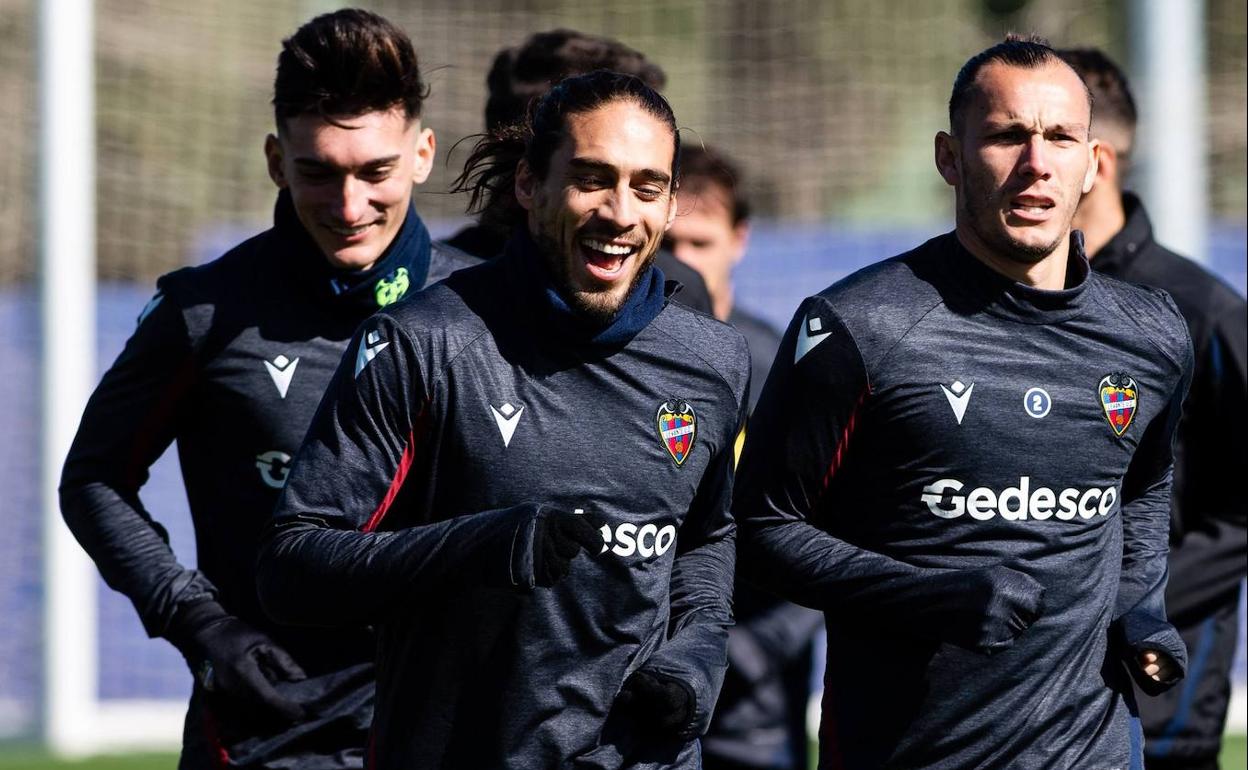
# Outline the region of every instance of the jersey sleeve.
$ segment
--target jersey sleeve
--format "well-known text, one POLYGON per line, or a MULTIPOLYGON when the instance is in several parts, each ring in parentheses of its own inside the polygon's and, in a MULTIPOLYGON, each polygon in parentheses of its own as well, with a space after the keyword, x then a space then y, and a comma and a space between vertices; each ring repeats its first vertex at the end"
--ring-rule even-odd
POLYGON ((149 636, 162 636, 180 605, 215 597, 216 590, 202 573, 179 564, 170 547, 165 529, 145 509, 138 492, 148 478, 150 467, 174 440, 177 422, 196 376, 195 347, 181 307, 159 292, 144 310, 136 330, 90 397, 64 466, 59 491, 62 514, 71 531, 96 564, 106 584, 131 599, 149 636))
POLYGON ((736 559, 735 526, 730 510, 735 461, 735 438, 744 427, 745 399, 738 407, 736 429, 720 438, 717 453, 705 472, 678 537, 678 550, 672 570, 670 590, 671 612, 668 641, 655 652, 642 668, 653 673, 673 678, 688 687, 694 696, 694 712, 681 734, 686 741, 706 732, 726 672, 728 628, 732 625, 731 601, 736 559))
POLYGON ((805 301, 790 324, 751 421, 738 474, 737 491, 733 506, 740 530, 739 559, 743 576, 752 582, 783 597, 812 608, 870 618, 916 634, 941 624, 918 622, 956 599, 947 591, 950 581, 930 579, 951 571, 920 568, 858 546, 834 535, 833 517, 860 515, 864 512, 840 510, 827 493, 847 454, 853 451, 854 435, 871 394, 868 374, 853 336, 824 299, 814 296, 805 301))
MULTIPOLYGON (((1123 479, 1121 517, 1123 532, 1123 555, 1113 632, 1130 660, 1145 649, 1166 652, 1183 670, 1187 661, 1186 647, 1177 631, 1168 621, 1165 604, 1175 432, 1187 391, 1192 365, 1189 347, 1181 376, 1164 409, 1155 416, 1146 428, 1123 479)), ((1128 668, 1146 693, 1155 694, 1182 678, 1182 674, 1167 682, 1158 683, 1141 673, 1138 666, 1130 662, 1128 668)))
POLYGON ((390 523, 406 517, 391 515, 402 503, 407 487, 427 482, 412 471, 430 449, 429 432, 435 416, 418 345, 392 317, 380 313, 364 323, 347 350, 298 453, 261 544, 257 573, 259 595, 266 612, 280 623, 312 625, 354 625, 380 622, 414 592, 439 590, 457 581, 532 587, 531 562, 520 557, 531 548, 539 505, 524 505, 398 528, 390 523))

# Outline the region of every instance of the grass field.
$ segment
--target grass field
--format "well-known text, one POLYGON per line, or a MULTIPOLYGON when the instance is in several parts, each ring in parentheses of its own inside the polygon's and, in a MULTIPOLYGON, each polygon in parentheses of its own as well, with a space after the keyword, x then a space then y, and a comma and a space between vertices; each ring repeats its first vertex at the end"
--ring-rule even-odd
MULTIPOLYGON (((53 760, 43 753, 28 749, 11 749, 0 746, 0 770, 174 770, 176 766, 176 754, 146 754, 105 756, 74 762, 53 760)), ((1222 770, 1241 770, 1248 766, 1248 740, 1243 736, 1231 736, 1226 740, 1220 762, 1222 770)))

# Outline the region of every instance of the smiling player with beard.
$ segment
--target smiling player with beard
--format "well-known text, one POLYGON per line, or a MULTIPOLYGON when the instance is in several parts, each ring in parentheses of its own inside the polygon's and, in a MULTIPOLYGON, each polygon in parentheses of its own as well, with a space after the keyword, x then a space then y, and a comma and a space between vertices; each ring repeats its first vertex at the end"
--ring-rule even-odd
POLYGON ((292 623, 374 624, 379 628, 378 695, 370 752, 374 768, 692 768, 724 674, 734 560, 734 527, 729 512, 735 441, 743 424, 749 365, 745 342, 732 328, 667 300, 672 288, 651 261, 674 212, 679 150, 675 119, 663 98, 632 76, 601 72, 564 80, 540 101, 528 125, 488 136, 467 162, 478 204, 504 192, 512 197, 513 235, 502 257, 459 273, 364 324, 347 354, 295 463, 259 560, 261 599, 272 614, 292 623))
POLYGON ((1071 217, 1095 177, 1099 145, 1089 135, 1091 99, 1079 76, 1043 41, 1012 37, 971 58, 957 75, 950 101, 950 130, 935 137, 936 168, 957 195, 955 230, 857 273, 804 301, 788 331, 751 422, 736 501, 743 572, 792 599, 825 611, 829 636, 819 762, 825 768, 1140 768, 1140 731, 1127 675, 1153 693, 1181 679, 1187 654, 1164 608, 1173 436, 1192 363, 1187 329, 1169 296, 1091 273, 1071 217))

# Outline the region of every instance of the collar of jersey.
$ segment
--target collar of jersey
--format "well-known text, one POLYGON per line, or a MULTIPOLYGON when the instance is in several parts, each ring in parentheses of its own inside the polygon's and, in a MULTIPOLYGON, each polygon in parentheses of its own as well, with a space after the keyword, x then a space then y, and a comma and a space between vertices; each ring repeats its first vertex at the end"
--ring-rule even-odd
POLYGON ((1034 324, 1056 323, 1083 313, 1093 301, 1089 265, 1084 253, 1082 233, 1073 231, 1071 237, 1065 289, 1045 290, 1014 281, 989 267, 976 258, 963 246, 954 233, 948 233, 949 247, 946 251, 946 278, 951 289, 970 303, 967 308, 1021 323, 1034 324))
POLYGON ((313 239, 298 219, 288 190, 281 190, 275 206, 274 228, 288 246, 287 254, 298 277, 307 281, 313 296, 335 308, 369 315, 383 305, 378 298, 378 284, 382 281, 394 282, 400 278, 400 269, 405 269, 408 287, 403 295, 409 295, 421 289, 428 277, 431 255, 431 238, 426 227, 413 206, 409 205, 402 227, 380 259, 366 270, 341 270, 330 265, 313 239))
POLYGON ((661 270, 652 264, 611 321, 605 324, 595 324, 573 309, 554 286, 545 263, 527 230, 519 227, 508 241, 502 260, 513 285, 519 287, 521 300, 535 311, 527 315, 545 327, 544 331, 565 340, 595 347, 622 347, 653 321, 666 305, 665 279, 661 270))

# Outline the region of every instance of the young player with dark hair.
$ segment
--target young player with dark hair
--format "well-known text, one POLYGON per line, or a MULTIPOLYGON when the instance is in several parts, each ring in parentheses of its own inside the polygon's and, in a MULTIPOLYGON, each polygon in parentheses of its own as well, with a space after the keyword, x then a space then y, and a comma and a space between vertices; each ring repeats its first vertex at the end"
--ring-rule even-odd
POLYGON ((1186 682, 1157 697, 1138 697, 1145 738, 1145 758, 1148 769, 1216 770, 1230 698, 1229 674, 1235 655, 1241 586, 1248 563, 1248 505, 1227 481, 1248 466, 1248 443, 1241 428, 1248 395, 1248 309, 1243 298, 1204 269, 1156 243, 1141 199, 1121 187, 1134 146, 1137 115, 1127 79, 1119 68, 1098 49, 1059 50, 1061 57, 1079 73, 1094 95, 1092 136, 1101 142, 1101 157, 1093 187, 1081 200, 1073 225, 1082 231, 1094 271, 1168 291, 1186 320, 1196 356, 1192 384, 1177 431, 1166 609, 1185 640, 1192 661, 1186 682))
POLYGON ((434 158, 434 137, 419 119, 426 92, 411 43, 402 31, 373 13, 347 10, 314 18, 284 42, 278 63, 273 100, 277 130, 264 144, 270 174, 279 189, 273 228, 247 241, 214 262, 165 275, 124 350, 92 395, 64 469, 60 496, 65 519, 110 586, 131 598, 149 634, 166 638, 182 652, 196 676, 183 738, 180 768, 359 768, 372 711, 374 636, 366 629, 308 631, 274 623, 261 612, 255 589, 255 548, 263 523, 268 520, 293 456, 352 333, 373 312, 464 265, 465 256, 434 244, 411 204, 412 186, 425 180, 434 158), (163 530, 138 499, 149 466, 176 440, 196 535, 198 570, 177 562, 163 530))
POLYGON ((749 360, 743 338, 729 327, 674 303, 652 258, 674 213, 679 141, 673 114, 662 97, 633 76, 599 72, 563 80, 537 104, 530 123, 494 133, 478 144, 467 166, 483 201, 508 190, 515 229, 504 253, 380 313, 361 328, 300 450, 260 555, 260 594, 268 610, 291 622, 376 624, 379 628, 378 699, 371 744, 374 768, 692 768, 723 676, 734 561, 734 526, 728 510, 736 438, 743 424, 749 360))
MULTIPOLYGON (((729 668, 712 723, 703 742, 704 766, 707 770, 756 768, 766 770, 806 769, 807 763, 806 710, 811 691, 812 641, 822 622, 820 613, 785 601, 739 580, 734 589, 734 625, 729 631, 729 668)), ((713 149, 697 146, 682 150, 678 212, 665 238, 665 245, 679 259, 698 270, 708 284, 715 316, 739 330, 749 343, 752 383, 751 408, 774 360, 782 338, 771 325, 735 304, 731 274, 745 254, 749 230, 749 206, 739 169, 728 157, 713 149)))
MULTIPOLYGON (((486 131, 490 132, 524 121, 531 105, 562 79, 599 70, 606 70, 635 76, 653 90, 659 91, 666 85, 666 76, 662 69, 639 52, 613 39, 566 29, 557 29, 534 34, 518 47, 508 47, 497 53, 487 78, 488 98, 485 111, 486 131)), ((509 199, 503 196, 496 207, 481 209, 479 222, 463 229, 448 240, 450 245, 484 259, 492 258, 502 251, 510 234, 509 199)), ((701 312, 711 313, 710 299, 705 285, 698 273, 676 259, 665 249, 656 255, 656 263, 666 276, 681 285, 676 301, 701 312)))
POLYGON ((1192 365, 1187 329, 1169 296, 1092 273, 1070 224, 1081 195, 1094 183, 1098 145, 1089 135, 1091 99, 1079 76, 1042 41, 1012 37, 972 58, 959 74, 950 103, 950 132, 936 135, 935 165, 956 194, 956 229, 907 253, 865 269, 806 300, 796 314, 754 414, 742 461, 736 502, 743 569, 755 579, 826 613, 829 641, 819 761, 825 768, 1138 768, 1143 754, 1127 675, 1154 693, 1181 678, 1187 655, 1164 607, 1173 435, 1192 365))

